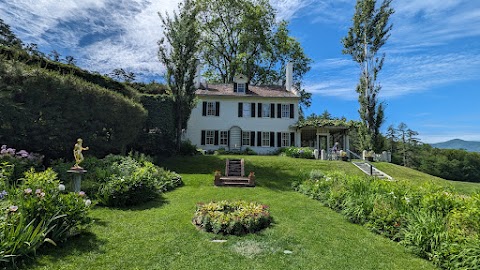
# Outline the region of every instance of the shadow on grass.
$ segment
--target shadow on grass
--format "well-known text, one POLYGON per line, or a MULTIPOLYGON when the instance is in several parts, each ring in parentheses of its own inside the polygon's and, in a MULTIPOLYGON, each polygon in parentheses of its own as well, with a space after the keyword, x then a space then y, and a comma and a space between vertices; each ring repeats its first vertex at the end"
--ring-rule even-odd
POLYGON ((141 211, 156 208, 158 208, 165 205, 169 203, 169 201, 162 195, 160 195, 160 196, 156 198, 146 202, 138 204, 139 205, 121 207, 109 206, 101 205, 95 207, 106 209, 109 209, 123 211, 141 211))
MULTIPOLYGON (((84 232, 84 233, 71 237, 66 242, 58 243, 56 247, 47 243, 42 246, 37 253, 37 256, 48 256, 48 262, 44 263, 40 262, 34 258, 22 260, 17 266, 17 268, 10 268, 13 269, 29 269, 33 266, 41 267, 54 264, 55 263, 61 261, 66 257, 74 254, 77 256, 84 256, 84 254, 93 253, 98 253, 102 254, 106 252, 101 248, 107 241, 98 239, 96 235, 90 232, 84 232)), ((105 222, 96 220, 96 224, 100 224, 102 226, 106 226, 105 222)))
POLYGON ((212 185, 213 183, 214 171, 218 170, 224 173, 225 169, 225 161, 229 158, 245 158, 245 174, 247 175, 251 172, 255 172, 256 178, 256 185, 258 186, 280 191, 288 191, 292 190, 292 182, 300 179, 304 176, 301 174, 297 174, 283 167, 284 163, 282 162, 269 162, 264 160, 258 161, 263 157, 251 156, 230 156, 200 155, 202 156, 182 157, 174 157, 170 159, 162 161, 159 165, 180 174, 208 174, 212 176, 212 185))

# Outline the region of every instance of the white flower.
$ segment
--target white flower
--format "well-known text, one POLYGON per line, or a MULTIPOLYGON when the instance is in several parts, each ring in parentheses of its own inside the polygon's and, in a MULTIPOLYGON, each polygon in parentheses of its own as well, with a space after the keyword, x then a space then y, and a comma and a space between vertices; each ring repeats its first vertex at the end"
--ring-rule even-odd
POLYGON ((406 202, 406 203, 410 203, 411 199, 405 196, 404 198, 406 202))
POLYGON ((388 194, 390 195, 394 195, 394 192, 393 191, 388 194))
POLYGON ((65 185, 61 184, 59 184, 58 189, 61 191, 65 191, 65 185))
POLYGON ((85 206, 89 207, 91 204, 92 203, 90 199, 86 199, 88 200, 85 200, 85 206))

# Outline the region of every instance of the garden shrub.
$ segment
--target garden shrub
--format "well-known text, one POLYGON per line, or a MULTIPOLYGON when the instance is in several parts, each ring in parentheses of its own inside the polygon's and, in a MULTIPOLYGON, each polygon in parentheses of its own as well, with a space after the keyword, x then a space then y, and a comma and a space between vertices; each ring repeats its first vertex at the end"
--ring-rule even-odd
POLYGON ((102 204, 110 206, 130 206, 139 204, 153 199, 157 197, 163 192, 174 189, 174 188, 183 184, 180 175, 161 168, 146 160, 140 162, 131 157, 126 157, 110 155, 105 158, 104 162, 110 165, 101 171, 103 179, 97 195, 98 200, 102 204))
POLYGON ((272 218, 269 213, 268 206, 251 202, 239 201, 232 202, 224 201, 212 202, 206 204, 200 203, 197 204, 196 209, 192 222, 196 227, 207 232, 212 232, 216 234, 220 234, 241 235, 249 233, 254 233, 266 228, 272 223, 272 218))
POLYGON ((14 262, 17 257, 32 254, 45 242, 55 243, 65 241, 68 237, 80 233, 91 225, 92 220, 88 215, 91 203, 84 192, 76 193, 63 193, 64 187, 60 183, 55 172, 49 168, 43 172, 36 172, 32 169, 26 173, 19 186, 11 186, 8 195, 0 198, 0 205, 2 212, 0 216, 0 262, 6 263, 14 262))
POLYGON ((324 203, 325 205, 342 213, 351 221, 362 225, 377 233, 399 242, 416 254, 430 260, 436 265, 446 269, 476 269, 480 260, 480 207, 480 193, 470 196, 456 194, 452 188, 441 187, 430 183, 417 186, 408 182, 391 182, 368 177, 347 176, 340 173, 330 173, 322 177, 317 176, 317 172, 312 172, 310 179, 293 184, 296 190, 324 203))
POLYGON ((281 150, 284 152, 286 156, 297 158, 312 159, 314 158, 314 156, 313 149, 308 147, 287 147, 281 150))

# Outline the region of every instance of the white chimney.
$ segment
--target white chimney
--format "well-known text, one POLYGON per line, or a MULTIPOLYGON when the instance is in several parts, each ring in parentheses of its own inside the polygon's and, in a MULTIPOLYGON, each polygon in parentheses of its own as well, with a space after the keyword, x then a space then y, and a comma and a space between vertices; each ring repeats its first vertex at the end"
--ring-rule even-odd
POLYGON ((195 86, 198 90, 201 86, 201 76, 202 78, 201 74, 202 66, 199 60, 197 63, 197 66, 195 76, 194 83, 195 81, 195 86))
POLYGON ((293 64, 292 62, 288 62, 286 66, 286 90, 288 91, 292 91, 293 89, 293 64))

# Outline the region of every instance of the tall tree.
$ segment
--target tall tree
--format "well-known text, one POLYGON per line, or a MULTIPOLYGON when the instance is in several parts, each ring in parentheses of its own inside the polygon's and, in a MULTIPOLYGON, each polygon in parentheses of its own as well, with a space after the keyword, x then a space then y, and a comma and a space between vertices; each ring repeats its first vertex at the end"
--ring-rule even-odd
POLYGON ((376 0, 357 0, 355 8, 355 13, 353 17, 353 25, 349 30, 348 35, 341 40, 344 46, 343 53, 351 55, 354 61, 358 63, 361 71, 360 80, 356 90, 359 96, 358 100, 360 105, 359 113, 362 121, 366 129, 366 134, 363 135, 364 145, 369 146, 377 151, 381 150, 382 138, 381 140, 380 128, 384 121, 384 103, 378 101, 378 95, 381 89, 380 85, 377 81, 378 74, 383 66, 385 54, 379 54, 379 51, 386 42, 390 35, 389 33, 393 26, 389 22, 389 18, 395 12, 390 6, 392 0, 384 0, 378 8, 376 0))
POLYGON ((16 36, 11 30, 9 25, 7 25, 0 17, 0 45, 10 46, 20 48, 22 47, 22 41, 18 38, 16 36))
POLYGON ((170 16, 168 13, 160 16, 164 31, 164 37, 159 42, 159 58, 166 68, 166 73, 165 77, 169 88, 174 98, 175 118, 176 134, 175 138, 176 142, 176 149, 180 150, 182 130, 185 128, 192 109, 195 105, 195 92, 196 88, 194 82, 195 74, 197 65, 198 47, 200 36, 197 21, 198 10, 193 0, 185 0, 179 6, 179 13, 175 12, 170 16))
POLYGON ((224 83, 231 83, 236 74, 241 73, 250 78, 249 83, 254 85, 271 84, 276 84, 285 78, 285 67, 288 62, 294 62, 294 83, 302 96, 302 104, 309 107, 311 95, 303 89, 301 84, 303 77, 310 69, 311 60, 305 54, 299 42, 289 35, 287 21, 276 22, 275 13, 268 0, 199 0, 200 15, 199 19, 201 31, 201 58, 206 65, 208 79, 224 83))

